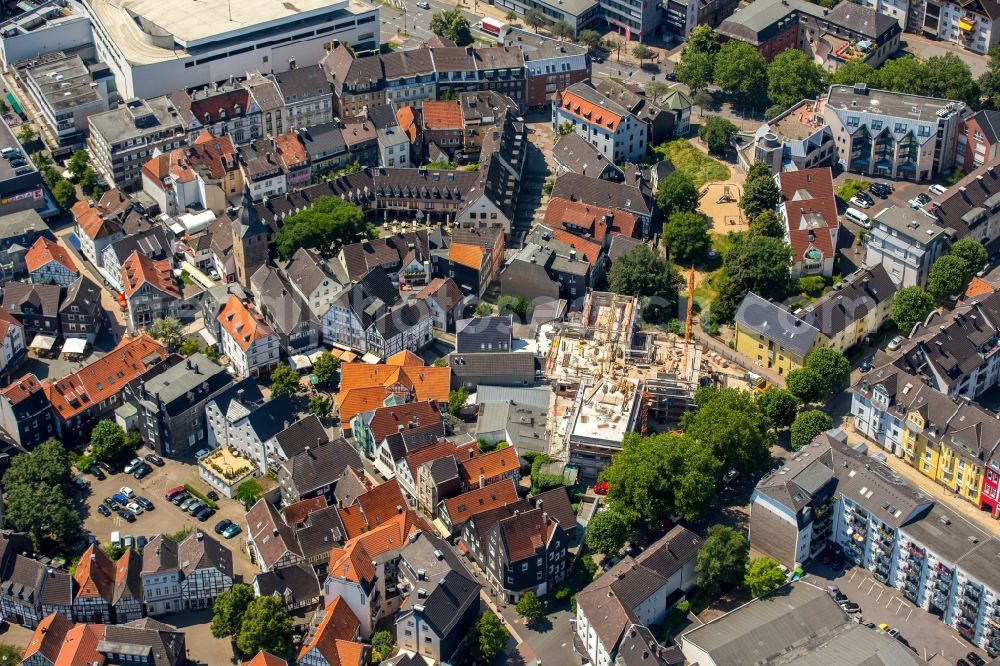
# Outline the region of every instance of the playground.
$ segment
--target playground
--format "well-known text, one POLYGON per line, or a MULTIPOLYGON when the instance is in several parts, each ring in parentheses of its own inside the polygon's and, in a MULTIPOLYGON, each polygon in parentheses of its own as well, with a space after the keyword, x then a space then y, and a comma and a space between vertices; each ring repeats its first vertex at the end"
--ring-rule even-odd
POLYGON ((711 234, 726 234, 739 231, 745 231, 748 227, 742 212, 738 204, 742 194, 742 186, 731 182, 712 182, 704 185, 700 191, 700 210, 709 218, 711 225, 711 234))

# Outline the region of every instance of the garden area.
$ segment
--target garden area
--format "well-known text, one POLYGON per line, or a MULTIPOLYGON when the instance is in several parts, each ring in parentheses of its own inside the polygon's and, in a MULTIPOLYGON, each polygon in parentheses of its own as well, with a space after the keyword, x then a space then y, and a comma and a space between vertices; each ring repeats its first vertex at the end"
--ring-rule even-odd
POLYGON ((677 170, 690 176, 699 190, 706 183, 712 181, 727 181, 730 177, 730 170, 726 165, 708 156, 689 141, 682 139, 677 139, 653 147, 652 152, 657 160, 670 160, 677 170))

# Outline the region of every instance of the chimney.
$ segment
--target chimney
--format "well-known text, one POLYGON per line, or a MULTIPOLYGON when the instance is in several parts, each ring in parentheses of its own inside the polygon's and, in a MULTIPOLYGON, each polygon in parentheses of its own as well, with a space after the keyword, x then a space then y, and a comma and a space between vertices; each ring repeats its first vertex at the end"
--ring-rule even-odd
POLYGON ((482 488, 485 486, 485 477, 483 473, 480 473, 479 478, 479 487, 482 488))
POLYGON ((535 507, 536 509, 541 510, 543 509, 543 500, 540 499, 536 501, 535 507))

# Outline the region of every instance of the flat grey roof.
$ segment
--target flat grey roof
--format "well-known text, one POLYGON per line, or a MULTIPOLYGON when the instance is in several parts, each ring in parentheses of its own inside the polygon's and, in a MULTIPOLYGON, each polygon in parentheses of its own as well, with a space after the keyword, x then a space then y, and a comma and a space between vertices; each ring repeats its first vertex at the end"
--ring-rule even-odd
POLYGON ((976 545, 969 540, 970 535, 980 543, 990 538, 987 534, 948 508, 935 504, 923 518, 901 528, 900 531, 912 540, 917 542, 930 550, 941 559, 953 565, 958 562, 976 545))
POLYGON ((947 232, 948 228, 938 223, 936 219, 921 211, 903 207, 891 205, 881 211, 875 218, 875 226, 877 230, 879 223, 906 236, 923 243, 928 243, 940 235, 947 232))
POLYGON ((38 89, 48 105, 58 112, 67 109, 100 101, 101 96, 91 84, 93 80, 90 71, 78 54, 26 69, 27 74, 38 89))
POLYGON ((848 85, 832 85, 829 90, 827 100, 827 107, 891 116, 933 123, 938 121, 937 111, 945 110, 949 113, 958 111, 965 106, 960 102, 944 99, 898 93, 882 90, 866 88, 862 90, 848 85))

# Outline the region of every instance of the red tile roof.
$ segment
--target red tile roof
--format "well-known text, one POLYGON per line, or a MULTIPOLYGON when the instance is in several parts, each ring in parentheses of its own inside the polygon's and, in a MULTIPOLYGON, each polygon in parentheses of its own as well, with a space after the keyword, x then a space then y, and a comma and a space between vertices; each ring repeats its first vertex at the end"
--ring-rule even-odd
POLYGON ((423 103, 422 111, 423 127, 428 130, 463 129, 463 118, 460 100, 428 100, 423 103))
POLYGON ((304 145, 297 135, 292 132, 286 132, 273 138, 275 148, 287 170, 305 165, 310 161, 304 145))
POLYGON ((410 534, 416 531, 431 531, 425 520, 411 510, 406 510, 402 513, 394 516, 380 526, 351 539, 341 548, 332 548, 328 570, 328 575, 338 579, 344 579, 356 582, 374 580, 377 572, 373 560, 380 555, 401 548, 410 534))
POLYGON ((78 268, 66 249, 55 242, 44 237, 39 237, 25 255, 26 266, 29 273, 38 270, 47 264, 54 261, 73 272, 78 273, 78 268))
MULTIPOLYGON (((512 447, 508 447, 472 457, 460 458, 459 463, 463 479, 470 483, 478 483, 480 477, 489 480, 514 471, 520 467, 517 451, 512 447)), ((474 443, 470 448, 476 449, 474 443)))
POLYGON ((544 548, 553 530, 554 524, 550 521, 543 520, 543 510, 535 509, 499 521, 499 528, 501 537, 505 543, 510 562, 515 562, 532 557, 540 550, 544 548))
POLYGON ((397 121, 402 129, 409 138, 411 143, 416 142, 418 137, 418 128, 416 122, 416 111, 411 106, 405 106, 396 113, 397 121))
POLYGON ((287 661, 268 652, 262 650, 251 660, 244 662, 243 666, 287 666, 287 661))
POLYGON ((480 513, 517 501, 518 497, 516 488, 512 479, 508 478, 462 494, 452 498, 444 500, 445 507, 453 525, 457 525, 480 513))
POLYGON ((58 658, 53 666, 88 666, 92 664, 105 664, 104 656, 97 651, 97 644, 104 639, 106 629, 105 625, 95 624, 79 624, 70 629, 67 634, 58 658))
POLYGON ((412 394, 416 401, 426 401, 447 402, 450 385, 450 370, 446 367, 426 366, 423 360, 409 352, 402 352, 387 359, 386 364, 346 363, 341 365, 340 391, 337 398, 342 422, 348 421, 356 415, 382 406, 390 395, 398 395, 404 392, 412 394))
POLYGON ((143 173, 160 186, 165 191, 173 187, 165 181, 169 176, 178 182, 189 182, 194 180, 199 172, 215 180, 221 180, 227 173, 239 170, 235 157, 235 148, 229 135, 215 136, 205 129, 198 137, 193 144, 185 148, 178 148, 150 159, 143 167, 143 173))
POLYGON ((563 92, 560 107, 565 111, 580 118, 589 123, 601 126, 615 132, 622 119, 622 117, 608 109, 588 101, 568 90, 563 92))
POLYGON ((208 124, 242 116, 248 109, 250 96, 248 90, 242 87, 238 87, 228 92, 200 97, 191 100, 190 109, 198 123, 208 124))
POLYGON ((974 276, 970 282, 965 292, 964 297, 966 299, 970 299, 985 294, 991 293, 995 290, 993 286, 980 278, 974 276))
POLYGON ((293 526, 303 523, 310 514, 323 508, 327 507, 327 502, 324 496, 319 496, 299 501, 284 507, 282 511, 286 524, 293 526))
POLYGON ((437 403, 433 401, 425 401, 380 408, 376 409, 369 425, 374 441, 379 443, 386 437, 398 431, 400 427, 408 427, 412 422, 416 425, 426 425, 440 421, 441 416, 437 407, 437 403))
POLYGON ((94 202, 87 200, 78 200, 71 209, 74 219, 83 234, 92 240, 98 239, 122 231, 119 223, 113 220, 104 220, 100 210, 94 202))
POLYGON ((256 341, 275 335, 272 329, 265 323, 263 318, 257 310, 251 305, 244 304, 242 300, 234 294, 229 299, 217 317, 221 326, 233 339, 243 351, 247 351, 256 341))
POLYGON ((618 233, 630 237, 635 237, 639 227, 637 215, 624 211, 589 205, 579 201, 574 201, 561 197, 555 197, 548 202, 543 224, 554 229, 562 229, 577 235, 587 235, 602 244, 610 233, 618 233))
POLYGON ((486 252, 485 248, 477 245, 473 245, 454 243, 449 248, 448 259, 457 264, 471 268, 477 271, 481 270, 483 263, 483 258, 486 252))
POLYGON ((802 261, 810 247, 816 247, 826 259, 834 256, 836 234, 839 227, 831 168, 825 167, 791 172, 783 172, 780 176, 780 188, 784 196, 784 205, 787 213, 790 242, 793 252, 793 261, 802 261))
POLYGON ((28 661, 32 656, 39 654, 45 657, 49 662, 55 662, 59 654, 67 634, 73 628, 73 623, 65 617, 62 613, 54 612, 41 620, 35 629, 32 637, 23 655, 23 661, 28 661))
POLYGON ((32 396, 40 390, 43 390, 42 384, 34 374, 29 373, 16 380, 0 391, 9 402, 13 405, 17 405, 24 400, 32 396))
POLYGON ((596 266, 601 250, 600 244, 569 232, 559 228, 551 229, 553 239, 571 246, 586 256, 588 261, 592 266, 596 266))
POLYGON ((81 597, 99 597, 110 603, 112 599, 115 577, 115 567, 110 558, 93 543, 81 556, 74 577, 77 587, 74 599, 81 597))
POLYGON ((129 298, 147 282, 165 294, 180 298, 181 294, 169 260, 168 259, 156 260, 140 253, 136 249, 123 263, 121 267, 125 295, 129 298))
POLYGON ((144 333, 134 338, 124 337, 117 347, 105 356, 56 381, 43 384, 44 389, 58 417, 65 421, 118 393, 130 382, 167 356, 167 348, 144 333))
POLYGON ((354 654, 354 650, 345 645, 347 654, 341 654, 340 648, 342 643, 354 644, 354 639, 359 636, 360 622, 345 600, 338 596, 322 611, 323 615, 321 620, 312 633, 311 638, 307 638, 298 654, 298 659, 301 663, 309 652, 316 650, 324 657, 329 666, 334 666, 351 664, 350 658, 344 659, 349 654, 354 654))
POLYGON ((339 513, 348 537, 353 538, 373 529, 391 519, 406 509, 407 503, 396 480, 392 479, 371 489, 357 497, 354 504, 340 509, 339 513))

